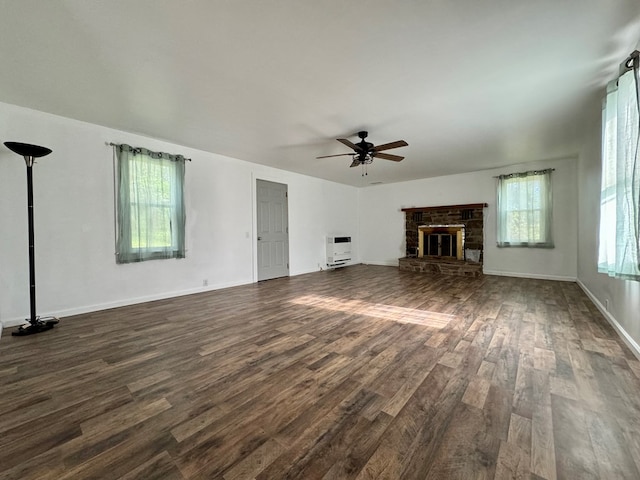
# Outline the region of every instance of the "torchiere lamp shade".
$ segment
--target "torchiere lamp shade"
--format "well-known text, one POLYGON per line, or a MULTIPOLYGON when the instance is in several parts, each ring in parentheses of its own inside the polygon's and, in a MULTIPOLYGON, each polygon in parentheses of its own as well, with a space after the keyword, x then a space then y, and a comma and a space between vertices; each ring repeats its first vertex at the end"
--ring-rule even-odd
POLYGON ((45 156, 53 152, 48 148, 36 145, 29 144, 18 142, 4 142, 5 146, 14 152, 24 157, 32 157, 36 158, 45 156))

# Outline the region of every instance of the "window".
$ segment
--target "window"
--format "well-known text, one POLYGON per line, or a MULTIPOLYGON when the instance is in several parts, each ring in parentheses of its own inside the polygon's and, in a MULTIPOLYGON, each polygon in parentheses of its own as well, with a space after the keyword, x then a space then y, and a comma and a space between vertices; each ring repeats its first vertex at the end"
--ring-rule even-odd
POLYGON ((185 213, 183 197, 184 171, 185 157, 155 152, 126 145, 116 145, 115 149, 118 161, 117 190, 117 263, 126 263, 165 258, 185 258, 185 213))
POLYGON ((602 167, 598 267, 598 271, 619 278, 640 280, 640 161, 638 151, 640 144, 640 120, 638 99, 640 94, 638 67, 638 54, 637 50, 623 65, 623 73, 617 80, 609 84, 603 106, 602 141, 602 167))
POLYGON ((553 248, 552 231, 552 208, 551 169, 503 175, 498 177, 497 209, 498 213, 497 220, 498 231, 497 240, 498 247, 530 247, 553 248))

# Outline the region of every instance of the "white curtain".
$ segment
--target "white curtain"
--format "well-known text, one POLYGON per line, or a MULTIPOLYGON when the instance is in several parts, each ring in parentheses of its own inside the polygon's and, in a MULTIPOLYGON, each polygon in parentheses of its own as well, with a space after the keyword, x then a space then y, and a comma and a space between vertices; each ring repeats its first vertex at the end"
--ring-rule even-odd
POLYGON ((640 222, 640 162, 638 150, 640 143, 640 129, 638 71, 636 56, 635 67, 627 71, 616 81, 609 84, 603 110, 602 155, 602 172, 598 270, 613 277, 640 280, 640 222))
POLYGON ((498 176, 497 207, 497 247, 524 247, 553 248, 552 229, 552 204, 551 169, 539 171, 532 171, 498 176))

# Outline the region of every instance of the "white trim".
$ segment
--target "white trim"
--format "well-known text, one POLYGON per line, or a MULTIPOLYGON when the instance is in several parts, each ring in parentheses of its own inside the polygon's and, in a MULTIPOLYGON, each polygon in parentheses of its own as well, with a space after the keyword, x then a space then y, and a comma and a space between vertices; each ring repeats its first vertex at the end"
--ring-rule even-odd
MULTIPOLYGON (((63 317, 89 313, 115 308, 171 298, 206 292, 216 290, 250 284, 254 282, 234 282, 212 285, 174 292, 168 292, 146 296, 92 305, 89 305, 51 312, 47 312, 46 316, 63 317)), ((1 322, 4 328, 19 326, 29 322, 24 318, 14 318, 12 319, 5 319, 1 322)))
POLYGON ((390 266, 399 267, 399 261, 397 260, 387 260, 385 261, 362 261, 361 263, 365 265, 390 266))
POLYGON ((608 312, 604 306, 590 290, 579 280, 575 283, 577 283, 615 330, 636 357, 640 360, 640 345, 631 337, 610 312, 608 312))
POLYGON ((528 273, 512 272, 499 271, 484 269, 483 267, 483 274, 487 275, 506 276, 511 277, 526 278, 548 280, 559 281, 574 282, 578 281, 576 277, 565 276, 549 275, 528 273))
MULTIPOLYGON (((300 270, 301 271, 290 272, 289 278, 290 277, 291 277, 313 273, 319 272, 320 271, 327 270, 327 267, 321 264, 319 268, 300 270)), ((280 277, 283 278, 288 278, 286 277, 280 277)))

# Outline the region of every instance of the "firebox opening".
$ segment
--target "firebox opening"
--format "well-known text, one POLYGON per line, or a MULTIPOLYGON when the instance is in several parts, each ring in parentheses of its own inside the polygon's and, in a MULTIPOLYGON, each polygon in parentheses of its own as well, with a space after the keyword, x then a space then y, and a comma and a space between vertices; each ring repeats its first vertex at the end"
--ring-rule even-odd
POLYGON ((464 236, 465 224, 449 224, 447 225, 422 225, 418 227, 419 239, 418 257, 423 257, 428 256, 437 257, 452 258, 460 260, 464 260, 464 236))

